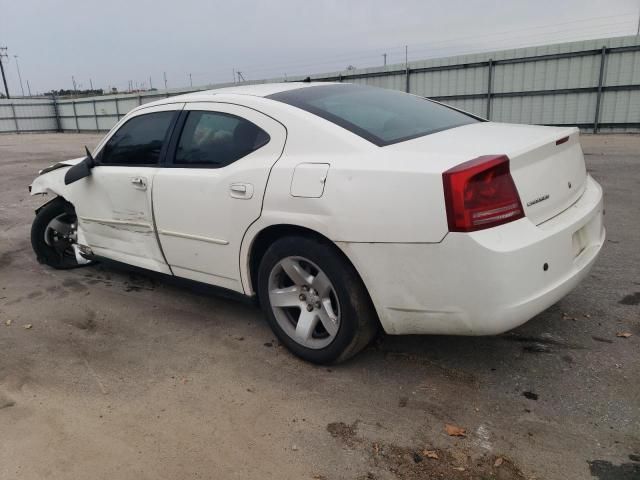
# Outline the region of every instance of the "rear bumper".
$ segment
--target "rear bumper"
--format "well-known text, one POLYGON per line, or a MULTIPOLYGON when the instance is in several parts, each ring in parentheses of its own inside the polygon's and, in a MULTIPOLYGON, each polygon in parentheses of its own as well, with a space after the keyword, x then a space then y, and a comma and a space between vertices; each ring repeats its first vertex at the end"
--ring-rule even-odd
POLYGON ((576 203, 557 216, 537 226, 526 218, 501 226, 473 233, 449 233, 440 244, 384 244, 338 243, 360 272, 369 291, 385 331, 391 334, 435 334, 488 335, 501 333, 521 325, 562 298, 587 276, 605 240, 605 231, 602 221, 603 211, 602 188, 588 176, 584 193, 576 203))

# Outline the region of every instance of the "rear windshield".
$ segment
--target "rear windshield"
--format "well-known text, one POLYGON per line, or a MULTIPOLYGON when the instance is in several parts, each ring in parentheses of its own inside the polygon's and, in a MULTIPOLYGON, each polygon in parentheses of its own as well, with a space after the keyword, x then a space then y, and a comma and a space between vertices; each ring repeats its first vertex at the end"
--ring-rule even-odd
POLYGON ((467 124, 481 121, 472 116, 444 106, 424 98, 397 91, 379 88, 350 85, 324 85, 285 91, 266 97, 300 108, 334 123, 354 133, 379 146, 384 146, 467 124))

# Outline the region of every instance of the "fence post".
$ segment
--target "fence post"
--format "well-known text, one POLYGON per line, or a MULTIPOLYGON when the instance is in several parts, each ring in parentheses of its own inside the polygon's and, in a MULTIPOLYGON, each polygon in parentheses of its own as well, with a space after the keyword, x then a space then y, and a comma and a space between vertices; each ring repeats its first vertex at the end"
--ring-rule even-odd
POLYGON ((75 100, 72 100, 72 105, 74 116, 76 127, 76 133, 80 133, 78 118, 76 109, 76 105, 75 100))
POLYGON ((61 122, 59 112, 58 101, 54 94, 53 96, 53 104, 56 123, 56 131, 58 132, 62 132, 61 122))
POLYGON ((16 133, 20 133, 18 121, 16 113, 15 106, 13 102, 10 103, 12 114, 13 114, 13 118, 15 125, 16 133))
POLYGON ((593 132, 595 135, 598 131, 599 126, 600 108, 602 96, 603 88, 604 73, 606 57, 606 46, 603 46, 601 52, 601 58, 599 74, 598 87, 597 92, 595 114, 594 119, 593 132))
POLYGON ((493 63, 493 59, 489 59, 488 64, 488 81, 487 96, 486 119, 490 121, 491 113, 491 107, 492 87, 493 67, 494 67, 493 63))
POLYGON ((95 123, 96 131, 99 131, 98 120, 98 118, 96 108, 96 103, 95 98, 93 101, 92 99, 93 110, 95 123))
POLYGON ((405 91, 407 93, 411 92, 410 91, 410 69, 407 63, 405 71, 406 80, 405 91))

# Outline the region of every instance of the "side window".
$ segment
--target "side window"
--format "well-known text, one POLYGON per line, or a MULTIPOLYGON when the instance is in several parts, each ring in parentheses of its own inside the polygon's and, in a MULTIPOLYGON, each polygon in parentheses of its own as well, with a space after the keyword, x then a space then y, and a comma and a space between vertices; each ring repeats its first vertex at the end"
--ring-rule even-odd
POLYGON ((191 111, 186 119, 178 145, 174 163, 178 165, 194 165, 220 168, 230 164, 267 144, 271 138, 266 132, 247 120, 233 115, 218 112, 198 111, 191 111))
POLYGON ((128 121, 117 130, 115 134, 111 137, 101 152, 99 160, 101 164, 116 165, 154 165, 158 163, 161 151, 174 111, 166 111, 146 114, 137 116, 128 121))

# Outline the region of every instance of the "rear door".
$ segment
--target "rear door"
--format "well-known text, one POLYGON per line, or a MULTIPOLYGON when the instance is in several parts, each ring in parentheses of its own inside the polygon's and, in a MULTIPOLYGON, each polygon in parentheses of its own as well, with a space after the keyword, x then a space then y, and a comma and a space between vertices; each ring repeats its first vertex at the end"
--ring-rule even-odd
POLYGON ((96 156, 97 165, 87 179, 74 185, 72 201, 76 209, 86 244, 91 247, 94 254, 151 270, 170 273, 159 246, 154 227, 151 195, 154 178, 159 169, 160 161, 166 150, 171 131, 183 104, 173 104, 145 109, 130 118, 113 133, 96 156))
POLYGON ((264 194, 270 170, 282 153, 287 133, 282 124, 255 110, 238 105, 212 102, 186 104, 170 144, 166 168, 159 171, 154 178, 153 201, 157 231, 166 259, 175 275, 220 286, 242 292, 240 279, 239 258, 241 241, 248 227, 260 216, 264 194))

